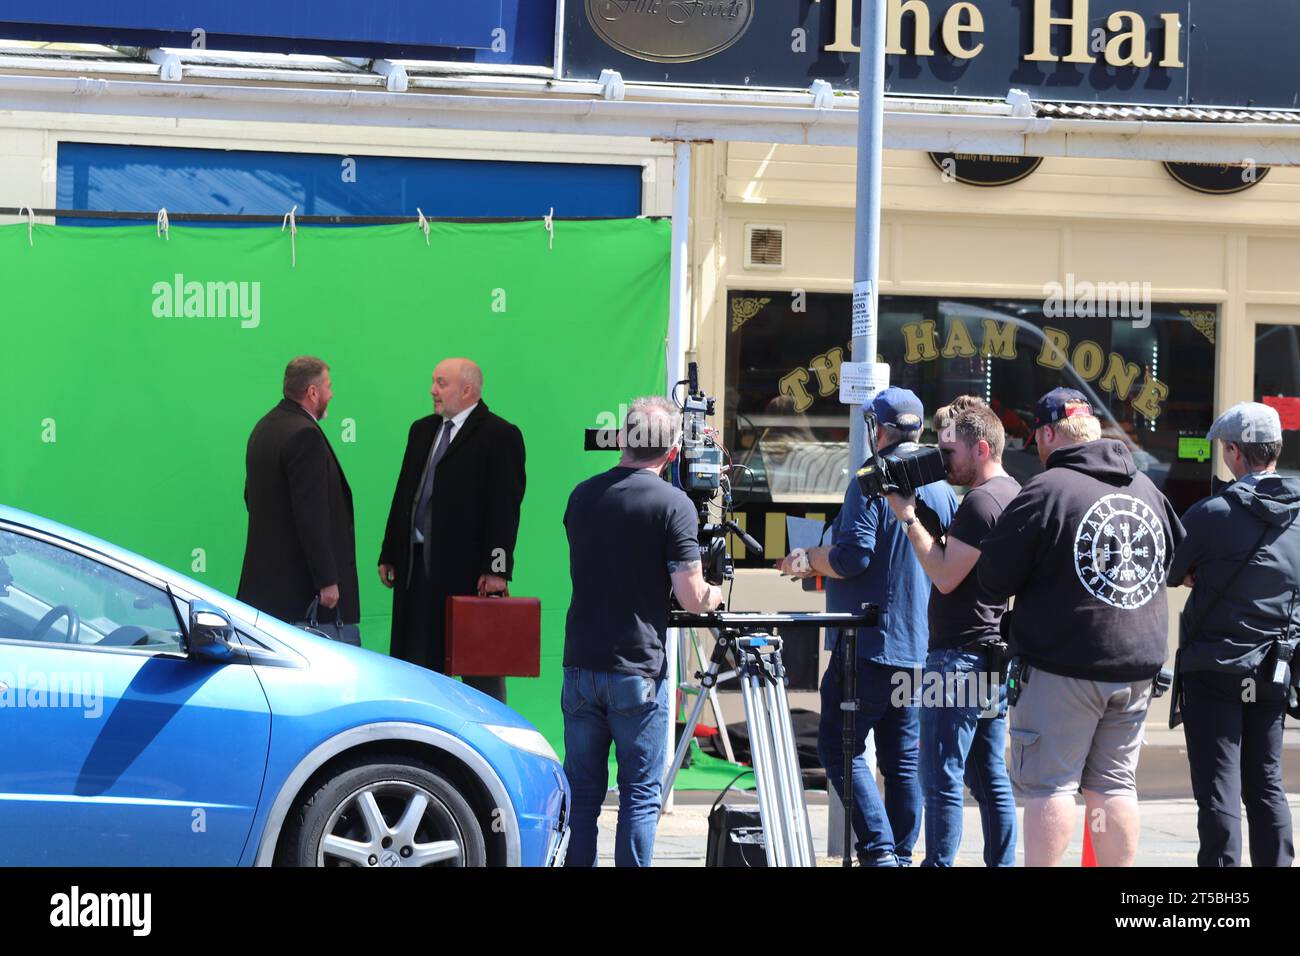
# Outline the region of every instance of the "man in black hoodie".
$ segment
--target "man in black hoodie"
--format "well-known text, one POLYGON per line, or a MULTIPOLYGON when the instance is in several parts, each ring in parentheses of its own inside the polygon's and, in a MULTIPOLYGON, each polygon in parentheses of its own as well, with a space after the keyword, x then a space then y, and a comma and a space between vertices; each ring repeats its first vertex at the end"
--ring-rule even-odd
POLYGON ((977 568, 981 585, 997 599, 1016 598, 1010 626, 1011 649, 1027 667, 1018 703, 1011 709, 1011 779, 1025 806, 1023 838, 1027 866, 1057 865, 1075 829, 1074 796, 1082 788, 1098 863, 1113 866, 1131 865, 1136 854, 1138 819, 1135 777, 1142 732, 1154 680, 1166 657, 1168 614, 1165 582, 1171 555, 1184 533, 1172 505, 1137 467, 1125 442, 1101 438, 1101 426, 1086 398, 1076 390, 1057 388, 1038 401, 1034 433, 1046 471, 1030 480, 1004 511, 992 532, 984 540, 977 568))
POLYGON ((1300 637, 1300 480, 1279 477, 1275 469, 1283 447, 1279 413, 1264 404, 1242 403, 1229 409, 1214 424, 1207 437, 1220 440, 1223 461, 1236 480, 1221 493, 1192 506, 1185 518, 1187 537, 1177 549, 1168 577, 1171 587, 1186 583, 1193 589, 1181 619, 1178 664, 1182 711, 1194 795, 1197 799, 1200 866, 1238 866, 1241 861, 1241 805, 1244 799, 1249 825, 1252 865, 1290 867, 1294 857, 1291 813, 1283 784, 1281 762, 1284 717, 1299 661, 1287 661, 1300 637))

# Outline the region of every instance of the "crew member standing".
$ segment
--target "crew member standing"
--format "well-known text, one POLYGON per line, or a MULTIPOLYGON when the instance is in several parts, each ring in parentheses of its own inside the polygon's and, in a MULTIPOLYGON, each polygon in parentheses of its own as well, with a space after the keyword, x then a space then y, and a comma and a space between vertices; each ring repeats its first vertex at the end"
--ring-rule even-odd
POLYGON ((1300 630, 1300 480, 1280 477, 1275 470, 1282 450, 1282 429, 1278 411, 1260 403, 1242 403, 1229 409, 1213 425, 1207 438, 1220 440, 1223 461, 1236 480, 1221 493, 1192 507, 1183 519, 1187 536, 1174 555, 1169 574, 1169 586, 1190 585, 1193 590, 1182 615, 1178 664, 1182 711, 1193 790, 1198 806, 1199 866, 1238 866, 1241 862, 1241 803, 1247 808, 1251 865, 1289 867, 1294 859, 1292 818, 1282 778, 1282 747, 1285 712, 1300 661, 1295 659, 1300 630))
POLYGON ((567 615, 561 707, 564 717, 565 773, 572 787, 571 837, 566 866, 594 867, 597 853, 597 819, 607 791, 610 747, 614 747, 618 768, 619 808, 614 850, 616 866, 650 867, 661 804, 669 718, 666 645, 671 592, 684 610, 699 614, 715 609, 722 600, 721 589, 703 579, 696 510, 688 496, 659 477, 679 451, 680 411, 665 397, 644 397, 633 401, 620 436, 621 460, 617 466, 578 485, 570 496, 564 519, 569 546, 572 598, 567 615))
POLYGON ((1001 466, 1006 433, 1000 419, 980 399, 964 396, 934 416, 949 483, 969 488, 942 540, 937 540, 916 517, 916 498, 891 495, 887 499, 896 518, 905 524, 915 554, 934 585, 929 598, 929 648, 923 685, 943 687, 942 698, 934 702, 923 692, 921 711, 920 780, 925 802, 926 866, 954 866, 963 830, 963 791, 968 785, 979 806, 984 836, 984 859, 987 866, 1015 866, 1016 807, 1005 762, 1007 709, 999 626, 1007 605, 982 590, 975 570, 983 540, 1021 487, 1001 466))
MULTIPOLYGON (((796 551, 781 561, 781 572, 797 577, 826 576, 827 611, 859 613, 866 603, 880 607, 878 626, 857 631, 856 685, 858 710, 854 725, 856 755, 849 770, 853 798, 852 821, 857 855, 862 866, 909 866, 922 821, 922 797, 917 777, 920 727, 919 690, 912 674, 925 663, 928 640, 927 607, 931 585, 908 540, 907 526, 917 518, 895 521, 884 499, 865 499, 856 480, 849 480, 843 505, 832 526, 832 545, 806 551, 807 568, 796 551), (883 802, 863 753, 868 732, 874 735, 878 764, 886 785, 883 802)), ((844 779, 842 667, 837 643, 820 687, 819 755, 831 785, 840 793, 844 779)), ((879 456, 888 455, 904 442, 917 442, 925 425, 922 401, 908 389, 890 387, 880 392, 870 405, 877 421, 876 442, 879 456)), ((956 496, 945 483, 920 487, 917 497, 936 515, 940 526, 950 525, 957 507, 956 496)))
POLYGON ((1059 863, 1076 828, 1075 794, 1082 789, 1098 862, 1104 866, 1131 866, 1136 855, 1139 829, 1136 771, 1153 684, 1167 655, 1168 607, 1165 580, 1173 551, 1183 538, 1183 528, 1171 504, 1137 466, 1126 443, 1102 437, 1100 423, 1087 399, 1076 390, 1058 387, 1037 402, 1034 434, 1046 471, 1027 482, 985 538, 977 568, 980 585, 999 602, 1015 595, 1010 632, 1011 649, 1025 666, 1019 700, 1011 702, 1011 780, 1024 802, 1023 839, 1027 866, 1053 866, 1059 863))
POLYGON ((287 364, 283 385, 283 399, 256 424, 247 443, 245 500, 249 516, 246 548, 237 598, 252 606, 291 623, 304 621, 314 597, 327 612, 336 608, 342 624, 357 624, 360 618, 352 495, 343 471, 318 422, 324 418, 333 393, 328 366, 318 358, 299 357, 287 364))
MULTIPOLYGON (((435 413, 412 423, 381 547, 378 572, 382 583, 394 591, 390 655, 441 672, 445 666, 445 609, 448 596, 506 594, 512 576, 521 505, 525 490, 525 449, 520 429, 491 412, 482 400, 483 375, 476 363, 462 357, 442 360, 434 370, 431 391, 435 413)), ((466 677, 464 682, 504 701, 505 679, 498 677, 466 677)))

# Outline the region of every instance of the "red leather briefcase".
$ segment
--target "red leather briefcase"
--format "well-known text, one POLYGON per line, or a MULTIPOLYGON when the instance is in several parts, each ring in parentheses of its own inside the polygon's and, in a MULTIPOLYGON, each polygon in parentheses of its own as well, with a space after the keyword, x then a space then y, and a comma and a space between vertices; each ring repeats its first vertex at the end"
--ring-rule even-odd
POLYGON ((540 600, 535 598, 452 596, 447 599, 445 641, 446 653, 445 674, 458 676, 499 676, 536 677, 540 675, 540 600))

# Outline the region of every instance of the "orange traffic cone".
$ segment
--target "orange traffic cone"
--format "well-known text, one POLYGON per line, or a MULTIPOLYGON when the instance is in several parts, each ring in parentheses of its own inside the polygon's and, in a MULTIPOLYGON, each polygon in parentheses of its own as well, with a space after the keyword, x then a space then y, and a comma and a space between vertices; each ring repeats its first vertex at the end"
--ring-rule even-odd
POLYGON ((1082 867, 1097 867, 1098 865, 1091 835, 1091 829, 1088 825, 1085 818, 1085 829, 1083 841, 1082 860, 1082 867))

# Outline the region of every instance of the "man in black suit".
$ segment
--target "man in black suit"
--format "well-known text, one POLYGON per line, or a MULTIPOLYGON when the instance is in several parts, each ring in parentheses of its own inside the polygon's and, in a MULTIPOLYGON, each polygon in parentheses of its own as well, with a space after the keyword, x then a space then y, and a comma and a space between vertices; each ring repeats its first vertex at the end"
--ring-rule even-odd
MULTIPOLYGON (((525 484, 525 449, 520 429, 492 413, 482 400, 483 376, 478 366, 466 358, 445 359, 434 370, 431 392, 435 414, 413 422, 386 527, 378 568, 382 583, 395 591, 390 655, 442 672, 445 665, 444 618, 447 596, 507 593, 514 566, 514 551, 525 484)), ((466 683, 504 701, 504 678, 466 678, 466 683)))
POLYGON ((266 414, 253 429, 247 446, 245 500, 250 519, 238 599, 287 622, 302 622, 313 599, 319 596, 322 620, 328 620, 336 607, 344 624, 357 624, 360 618, 352 494, 328 440, 317 423, 324 418, 332 393, 328 366, 318 358, 300 356, 289 363, 284 374, 284 399, 266 414))

